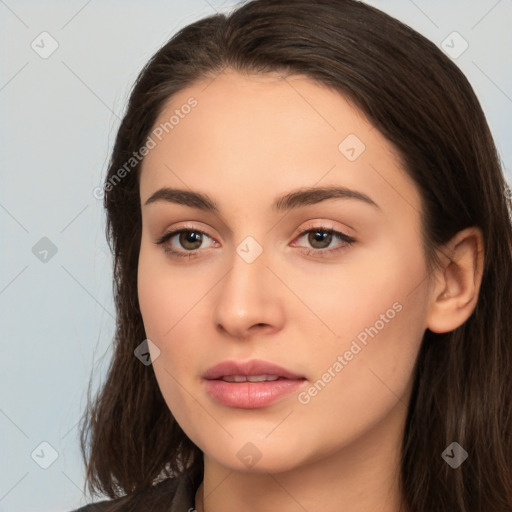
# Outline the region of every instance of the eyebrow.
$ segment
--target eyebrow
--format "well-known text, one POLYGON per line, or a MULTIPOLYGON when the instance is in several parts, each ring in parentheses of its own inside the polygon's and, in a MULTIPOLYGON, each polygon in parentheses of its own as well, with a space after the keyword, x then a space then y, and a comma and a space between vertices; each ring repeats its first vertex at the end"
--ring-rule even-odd
MULTIPOLYGON (((302 188, 288 193, 276 199, 271 208, 276 211, 285 211, 309 205, 317 204, 327 200, 336 199, 348 199, 357 200, 380 210, 380 207, 367 195, 358 191, 338 186, 329 186, 325 187, 302 188)), ((187 190, 165 187, 156 191, 146 200, 145 205, 161 201, 183 205, 205 211, 219 213, 219 209, 215 201, 206 194, 187 190)))

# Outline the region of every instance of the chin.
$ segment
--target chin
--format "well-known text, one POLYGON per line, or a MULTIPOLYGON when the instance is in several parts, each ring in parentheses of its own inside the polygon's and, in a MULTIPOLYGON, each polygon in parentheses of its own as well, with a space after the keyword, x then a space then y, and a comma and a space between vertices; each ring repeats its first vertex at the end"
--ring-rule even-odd
POLYGON ((265 439, 258 440, 255 435, 251 441, 249 436, 240 437, 230 439, 228 443, 212 443, 211 439, 204 444, 204 448, 199 446, 208 457, 228 470, 238 472, 259 474, 286 472, 311 462, 316 458, 323 458, 319 456, 315 457, 315 453, 309 453, 298 437, 278 438, 272 441, 265 439))

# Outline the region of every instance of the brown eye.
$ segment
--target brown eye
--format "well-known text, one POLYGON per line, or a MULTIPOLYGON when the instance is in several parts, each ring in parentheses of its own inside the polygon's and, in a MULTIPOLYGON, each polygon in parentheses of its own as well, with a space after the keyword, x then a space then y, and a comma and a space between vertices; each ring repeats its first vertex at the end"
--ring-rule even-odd
POLYGON ((323 249, 329 247, 332 240, 333 233, 322 230, 311 230, 308 235, 308 241, 312 247, 319 249, 323 249))
POLYGON ((179 242, 181 246, 185 249, 192 250, 198 249, 201 245, 202 241, 202 233, 195 231, 188 231, 184 230, 179 233, 179 242))
POLYGON ((198 229, 189 229, 185 228, 172 231, 165 234, 154 243, 157 245, 162 245, 165 253, 166 253, 172 256, 180 256, 188 258, 194 257, 203 249, 207 248, 209 246, 203 247, 203 242, 208 240, 213 241, 206 233, 198 229))
POLYGON ((339 252, 348 248, 356 241, 353 237, 334 229, 322 226, 318 226, 303 230, 297 240, 303 239, 303 245, 299 246, 300 251, 309 256, 328 257, 333 256, 339 252))

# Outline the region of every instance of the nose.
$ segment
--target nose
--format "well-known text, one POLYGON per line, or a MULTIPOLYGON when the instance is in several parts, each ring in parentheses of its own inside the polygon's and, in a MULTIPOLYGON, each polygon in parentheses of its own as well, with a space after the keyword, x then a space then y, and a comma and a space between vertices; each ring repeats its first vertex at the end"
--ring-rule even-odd
POLYGON ((247 339, 255 335, 271 334, 282 329, 285 320, 283 286, 266 264, 265 251, 255 261, 248 263, 235 252, 231 261, 233 266, 218 285, 213 318, 216 328, 236 339, 247 339))

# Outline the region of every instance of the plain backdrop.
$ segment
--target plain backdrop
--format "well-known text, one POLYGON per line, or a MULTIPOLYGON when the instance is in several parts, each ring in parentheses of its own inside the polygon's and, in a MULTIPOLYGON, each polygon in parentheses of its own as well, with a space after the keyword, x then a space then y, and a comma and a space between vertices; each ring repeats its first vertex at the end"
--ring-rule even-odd
MULTIPOLYGON (((108 366, 114 323, 110 253, 105 240, 103 204, 92 193, 102 182, 112 145, 132 83, 150 56, 182 26, 237 4, 210 0, 156 0, 143 2, 131 0, 56 0, 50 1, 0 0, 1 65, 0 70, 0 255, 0 316, 1 336, 0 377, 0 512, 66 512, 87 502, 82 493, 84 471, 79 451, 77 423, 83 411, 91 371, 94 367, 93 390, 102 379, 108 366)), ((481 102, 497 144, 510 183, 512 168, 512 3, 508 0, 373 0, 368 2, 403 21, 442 47, 448 36, 455 53, 462 53, 453 58, 471 82, 481 102)))

